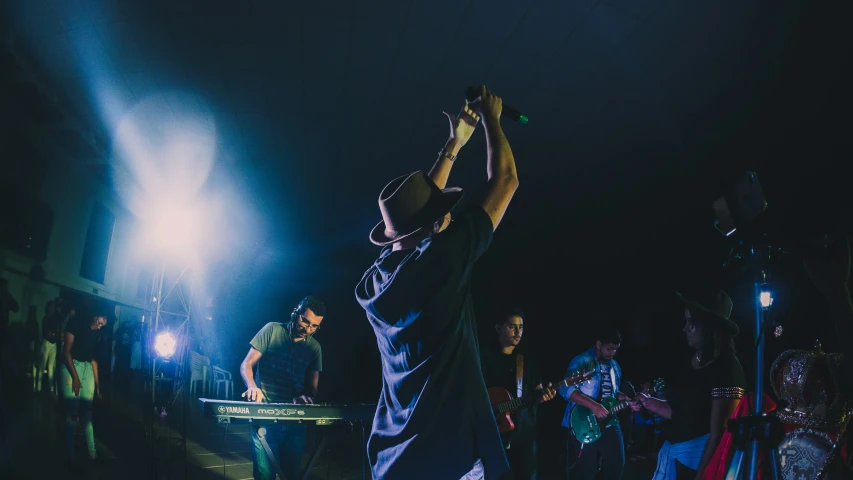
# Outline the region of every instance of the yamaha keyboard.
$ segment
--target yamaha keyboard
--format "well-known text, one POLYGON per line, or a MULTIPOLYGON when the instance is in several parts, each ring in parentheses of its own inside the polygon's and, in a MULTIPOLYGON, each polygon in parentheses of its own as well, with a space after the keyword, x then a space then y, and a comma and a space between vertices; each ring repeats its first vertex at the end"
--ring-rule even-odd
POLYGON ((215 417, 219 423, 245 422, 256 423, 273 423, 281 421, 304 421, 313 422, 319 425, 327 425, 344 421, 360 421, 369 422, 373 420, 376 405, 364 404, 349 405, 321 404, 260 403, 199 398, 204 417, 215 417))

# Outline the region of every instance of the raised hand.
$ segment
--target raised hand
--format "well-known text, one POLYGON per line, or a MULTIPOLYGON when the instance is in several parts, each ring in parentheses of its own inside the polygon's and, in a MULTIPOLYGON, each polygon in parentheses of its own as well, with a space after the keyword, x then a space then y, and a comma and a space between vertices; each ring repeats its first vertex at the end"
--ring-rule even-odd
POLYGON ((480 115, 473 111, 467 103, 457 117, 448 112, 443 112, 448 118, 450 126, 450 142, 455 142, 459 148, 464 146, 468 141, 472 135, 480 119, 480 115))
POLYGON ((494 122, 499 122, 499 119, 502 112, 502 101, 501 97, 496 96, 483 85, 480 88, 480 95, 474 100, 467 104, 472 107, 473 110, 481 115, 485 123, 494 122))

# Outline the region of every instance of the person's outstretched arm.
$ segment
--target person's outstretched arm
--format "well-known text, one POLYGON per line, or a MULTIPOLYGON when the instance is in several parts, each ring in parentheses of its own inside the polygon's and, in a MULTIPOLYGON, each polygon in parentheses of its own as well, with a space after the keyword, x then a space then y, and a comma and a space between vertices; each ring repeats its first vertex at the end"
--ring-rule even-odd
POLYGON ((468 141, 473 133, 480 118, 480 116, 476 113, 466 104, 458 116, 445 112, 444 113, 448 118, 450 125, 450 136, 444 148, 439 152, 439 156, 428 175, 431 180, 441 189, 445 188, 450 172, 455 162, 455 157, 460 153, 461 149, 468 141))
POLYGON ((488 91, 485 86, 481 86, 480 96, 472 103, 481 116, 484 124, 486 133, 488 157, 487 162, 487 174, 488 180, 486 194, 481 206, 491 219, 494 229, 498 227, 515 192, 519 185, 513 153, 505 136, 500 123, 500 117, 502 109, 502 99, 488 91))

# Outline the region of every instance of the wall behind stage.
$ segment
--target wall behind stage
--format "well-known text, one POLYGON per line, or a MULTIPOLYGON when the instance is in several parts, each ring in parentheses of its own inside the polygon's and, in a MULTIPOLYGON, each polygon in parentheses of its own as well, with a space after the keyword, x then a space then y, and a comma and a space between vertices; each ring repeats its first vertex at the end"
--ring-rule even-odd
POLYGON ((0 151, 5 152, 0 185, 6 192, 15 191, 19 198, 42 207, 12 212, 7 223, 12 226, 26 224, 13 215, 28 215, 35 211, 52 216, 46 242, 47 246, 43 255, 30 255, 18 249, 0 246, 0 276, 9 279, 10 292, 20 305, 20 311, 9 316, 14 329, 33 315, 40 321, 44 314, 44 303, 57 297, 63 287, 133 307, 140 307, 143 299, 139 292, 139 271, 143 261, 135 255, 136 219, 123 208, 112 190, 110 179, 96 176, 91 163, 110 160, 82 159, 66 149, 56 138, 56 132, 18 115, 14 110, 5 110, 0 115, 0 151), (102 283, 80 276, 90 219, 98 203, 116 218, 111 233, 100 245, 106 249, 106 268, 102 283), (37 164, 39 168, 23 168, 28 164, 37 164))

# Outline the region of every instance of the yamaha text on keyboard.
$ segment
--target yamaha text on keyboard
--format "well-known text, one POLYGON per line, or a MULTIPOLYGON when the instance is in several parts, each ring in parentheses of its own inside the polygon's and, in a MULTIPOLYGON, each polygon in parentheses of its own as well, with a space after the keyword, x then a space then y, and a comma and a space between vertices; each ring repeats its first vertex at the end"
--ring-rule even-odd
POLYGON ((262 403, 220 400, 200 398, 203 413, 205 417, 216 417, 219 423, 230 423, 236 421, 256 423, 272 423, 280 421, 309 421, 321 425, 331 424, 341 421, 372 421, 377 405, 361 404, 351 405, 315 404, 262 403))

